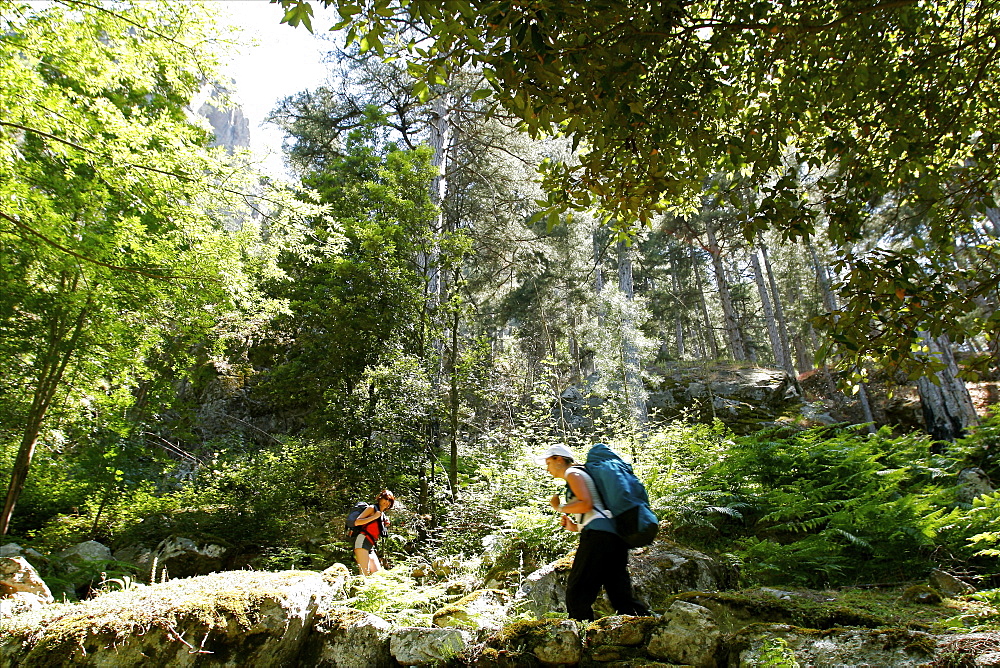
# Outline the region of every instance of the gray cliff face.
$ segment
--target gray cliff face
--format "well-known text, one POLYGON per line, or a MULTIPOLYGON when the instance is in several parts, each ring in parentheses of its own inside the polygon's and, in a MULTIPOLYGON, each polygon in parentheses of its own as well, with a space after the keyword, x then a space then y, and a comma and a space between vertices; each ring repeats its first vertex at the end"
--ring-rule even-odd
POLYGON ((215 139, 211 146, 222 146, 231 152, 238 148, 246 148, 250 146, 250 135, 249 122, 240 107, 222 108, 214 97, 207 99, 198 109, 197 114, 207 119, 213 128, 215 139))

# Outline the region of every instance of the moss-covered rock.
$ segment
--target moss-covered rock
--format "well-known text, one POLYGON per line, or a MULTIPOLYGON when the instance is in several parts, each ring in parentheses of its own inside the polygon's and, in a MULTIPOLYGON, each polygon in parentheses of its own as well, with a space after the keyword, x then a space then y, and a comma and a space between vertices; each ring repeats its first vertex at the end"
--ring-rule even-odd
POLYGON ((5 665, 33 666, 108 665, 127 667, 210 665, 283 665, 296 657, 318 611, 327 607, 334 595, 318 573, 287 571, 278 573, 229 572, 110 592, 76 605, 57 605, 11 619, 0 631, 1 657, 5 665))
POLYGON ((583 648, 579 627, 574 620, 541 620, 539 621, 523 621, 508 625, 488 639, 482 654, 475 665, 548 666, 575 666, 583 659, 583 648))
POLYGON ((438 627, 460 628, 472 631, 478 631, 484 629, 498 630, 506 620, 507 607, 510 597, 506 592, 494 589, 476 590, 458 600, 434 612, 432 617, 434 625, 438 627))

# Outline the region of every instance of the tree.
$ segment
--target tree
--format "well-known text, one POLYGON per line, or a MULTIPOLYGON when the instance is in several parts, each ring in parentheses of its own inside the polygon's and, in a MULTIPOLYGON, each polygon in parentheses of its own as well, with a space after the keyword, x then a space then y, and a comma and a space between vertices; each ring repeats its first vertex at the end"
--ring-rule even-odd
MULTIPOLYGON (((167 341, 211 328, 242 300, 249 305, 253 294, 247 273, 255 263, 264 272, 270 256, 257 225, 250 218, 243 189, 247 172, 206 149, 211 135, 188 118, 185 108, 211 76, 211 27, 201 6, 184 3, 125 3, 109 8, 74 2, 27 6, 0 1, 0 182, 0 348, 7 376, 3 385, 4 436, 19 442, 0 523, 0 533, 6 533, 44 428, 54 407, 98 410, 102 402, 129 406, 146 357, 167 341), (229 220, 224 221, 217 211, 229 211, 229 220)), ((272 231, 277 237, 281 224, 272 220, 272 231)))
MULTIPOLYGON (((748 235, 768 227, 794 238, 813 233, 822 213, 828 214, 827 236, 843 252, 862 229, 871 205, 890 198, 899 211, 918 210, 929 220, 932 238, 947 239, 995 206, 993 194, 1000 168, 995 152, 1000 138, 994 37, 1000 33, 1000 2, 985 0, 957 5, 908 0, 859 4, 848 0, 627 3, 608 0, 584 3, 562 0, 527 3, 417 0, 321 1, 339 8, 348 39, 381 54, 401 50, 429 84, 447 78, 452 70, 470 65, 481 68, 499 105, 521 119, 528 132, 571 134, 582 150, 578 163, 551 160, 545 173, 551 212, 600 203, 611 221, 648 222, 664 207, 693 211, 707 179, 720 171, 745 175, 761 195, 741 213, 748 235), (797 184, 798 165, 826 168, 827 173, 818 183, 822 202, 803 203, 797 184)), ((996 339, 1000 320, 984 317, 971 322, 954 319, 948 301, 927 301, 917 316, 890 321, 887 336, 866 338, 866 329, 842 351, 848 366, 872 353, 891 366, 920 369, 932 360, 911 355, 919 329, 947 331, 954 341, 982 331, 996 339)), ((902 273, 911 254, 894 250, 873 262, 857 263, 846 275, 847 290, 910 280, 920 275, 902 273)), ((952 291, 961 282, 973 296, 997 287, 997 273, 948 270, 930 279, 929 285, 952 291)), ((311 7, 306 0, 280 0, 289 23, 309 23, 311 7)), ((915 251, 933 263, 949 253, 944 245, 915 251)), ((860 317, 876 317, 875 305, 844 301, 860 317)), ((995 240, 972 252, 984 261, 998 252, 995 240)), ((851 317, 824 323, 840 335, 851 317)))
MULTIPOLYGON (((289 302, 288 312, 274 320, 267 337, 272 356, 260 389, 276 404, 292 410, 310 412, 308 424, 318 432, 369 442, 369 414, 377 408, 360 389, 370 369, 390 362, 397 354, 421 356, 420 333, 414 325, 422 308, 423 279, 416 261, 417 252, 430 244, 429 229, 437 213, 427 188, 434 175, 427 149, 405 149, 382 139, 379 131, 385 118, 370 108, 367 121, 340 139, 337 152, 313 163, 303 177, 303 184, 313 189, 327 209, 323 216, 315 218, 309 257, 288 254, 282 261, 287 276, 273 282, 271 295, 289 302)), ((291 125, 292 137, 306 143, 321 141, 313 126, 291 125)))

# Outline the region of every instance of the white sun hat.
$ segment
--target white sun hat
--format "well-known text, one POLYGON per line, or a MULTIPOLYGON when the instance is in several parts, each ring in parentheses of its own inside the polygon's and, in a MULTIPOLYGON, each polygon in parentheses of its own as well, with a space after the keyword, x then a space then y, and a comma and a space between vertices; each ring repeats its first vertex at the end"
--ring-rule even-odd
POLYGON ((549 447, 541 454, 534 458, 536 463, 543 465, 545 464, 547 458, 554 456, 566 457, 575 461, 577 456, 566 446, 561 444, 557 444, 549 447))

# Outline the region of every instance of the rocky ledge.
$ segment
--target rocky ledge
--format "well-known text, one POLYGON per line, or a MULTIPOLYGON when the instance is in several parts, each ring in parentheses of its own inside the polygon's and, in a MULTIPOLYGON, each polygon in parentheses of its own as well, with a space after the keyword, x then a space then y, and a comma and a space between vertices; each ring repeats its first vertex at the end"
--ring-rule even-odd
MULTIPOLYGON (((662 614, 652 617, 606 616, 589 625, 565 619, 542 619, 498 625, 519 599, 495 590, 474 591, 433 614, 433 627, 397 626, 374 614, 352 608, 354 579, 343 565, 337 564, 323 572, 290 571, 276 572, 232 571, 150 585, 132 584, 77 604, 47 604, 6 617, 0 630, 0 666, 17 667, 67 665, 131 667, 168 666, 329 666, 352 667, 439 665, 466 666, 664 666, 733 667, 771 665, 831 666, 1000 666, 1000 633, 935 634, 911 625, 887 625, 876 616, 828 606, 817 596, 771 589, 752 593, 688 592, 672 595, 662 614)), ((522 593, 520 605, 531 600, 522 593)))

